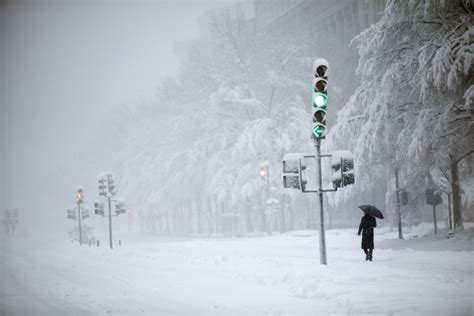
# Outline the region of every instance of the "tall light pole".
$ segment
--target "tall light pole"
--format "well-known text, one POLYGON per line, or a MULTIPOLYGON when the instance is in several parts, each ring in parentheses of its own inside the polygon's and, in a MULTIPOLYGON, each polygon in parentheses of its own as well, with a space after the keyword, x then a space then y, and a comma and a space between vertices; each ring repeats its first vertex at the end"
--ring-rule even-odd
MULTIPOLYGON (((99 185, 99 195, 107 198, 108 206, 109 237, 109 245, 112 250, 113 248, 112 223, 112 216, 118 216, 126 212, 124 203, 117 200, 113 200, 112 197, 116 195, 115 188, 114 178, 112 173, 107 173, 99 177, 98 181, 99 185), (116 215, 112 215, 112 201, 115 202, 115 207, 116 215)), ((105 216, 104 211, 104 205, 98 202, 94 203, 94 211, 96 215, 105 216)))
POLYGON ((76 193, 76 198, 78 213, 78 219, 79 237, 79 243, 81 247, 82 245, 82 231, 81 222, 82 218, 81 213, 81 204, 84 203, 84 194, 82 188, 79 188, 76 193))
POLYGON ((320 260, 320 265, 327 265, 326 247, 325 236, 324 216, 323 197, 322 177, 321 162, 321 156, 320 147, 321 139, 317 138, 316 137, 315 142, 316 155, 315 156, 316 160, 317 172, 317 192, 319 208, 320 217, 319 226, 319 238, 320 260))
MULTIPOLYGON (((267 223, 268 221, 267 217, 265 213, 267 205, 267 203, 270 197, 270 189, 269 172, 269 168, 268 163, 260 167, 260 169, 259 173, 262 180, 266 180, 266 197, 264 205, 263 217, 264 221, 265 229, 270 236, 271 234, 271 223, 267 223)), ((269 221, 270 219, 271 221, 271 215, 270 217, 269 221)))

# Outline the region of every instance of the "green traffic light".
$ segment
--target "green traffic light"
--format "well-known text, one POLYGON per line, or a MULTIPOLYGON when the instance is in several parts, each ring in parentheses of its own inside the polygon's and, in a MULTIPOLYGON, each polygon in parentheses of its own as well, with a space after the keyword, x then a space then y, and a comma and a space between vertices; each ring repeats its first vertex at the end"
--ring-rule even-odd
POLYGON ((313 105, 320 108, 326 108, 327 102, 327 95, 323 93, 317 92, 318 93, 314 93, 313 100, 313 105))
POLYGON ((313 135, 317 138, 322 138, 322 137, 324 133, 325 129, 324 125, 320 124, 318 124, 313 127, 313 135))

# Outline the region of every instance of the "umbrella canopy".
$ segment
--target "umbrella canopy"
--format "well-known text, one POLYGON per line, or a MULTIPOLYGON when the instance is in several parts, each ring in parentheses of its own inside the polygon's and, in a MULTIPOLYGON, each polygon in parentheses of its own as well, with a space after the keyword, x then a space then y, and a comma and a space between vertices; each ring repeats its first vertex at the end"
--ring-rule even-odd
POLYGON ((358 207, 365 213, 366 213, 374 217, 381 218, 379 219, 384 219, 384 217, 381 211, 374 206, 372 205, 362 205, 358 207))

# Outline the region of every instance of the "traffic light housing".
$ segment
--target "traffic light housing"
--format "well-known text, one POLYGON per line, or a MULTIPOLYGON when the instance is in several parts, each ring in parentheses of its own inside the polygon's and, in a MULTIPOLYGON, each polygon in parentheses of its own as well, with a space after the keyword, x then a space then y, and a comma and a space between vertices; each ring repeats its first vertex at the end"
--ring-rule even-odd
POLYGON ((354 168, 354 160, 352 154, 348 151, 335 151, 332 155, 332 159, 331 166, 333 174, 332 175, 332 184, 335 189, 349 185, 355 183, 354 168))
POLYGON ((98 179, 99 187, 98 185, 99 191, 99 196, 106 196, 107 185, 105 184, 106 180, 104 177, 102 177, 98 179))
POLYGON ((81 213, 82 219, 85 219, 90 217, 89 214, 88 210, 86 209, 82 210, 81 213))
POLYGON ((68 209, 67 212, 67 218, 70 219, 75 220, 76 218, 76 213, 75 209, 71 210, 72 209, 68 209))
POLYGON ((327 94, 328 75, 329 69, 329 65, 326 59, 320 58, 314 62, 313 69, 313 82, 312 105, 312 118, 313 122, 312 129, 312 136, 317 139, 323 138, 325 133, 326 128, 327 94))
POLYGON ((116 211, 116 215, 124 214, 126 211, 125 207, 125 203, 123 202, 117 202, 115 206, 116 211))
POLYGON ((404 189, 403 189, 399 191, 399 197, 401 206, 405 206, 408 205, 408 192, 404 189))
POLYGON ((301 160, 303 155, 298 153, 290 153, 285 155, 282 162, 283 164, 283 188, 289 188, 300 189, 304 192, 306 188, 307 181, 302 172, 306 169, 306 165, 301 160))
POLYGON ((95 202, 94 205, 94 212, 96 215, 100 215, 104 216, 104 205, 98 202, 95 202))
POLYGON ((439 190, 433 189, 427 189, 426 192, 426 203, 430 205, 435 206, 442 203, 442 197, 439 190))
POLYGON ((114 181, 113 176, 112 174, 108 174, 107 177, 107 181, 108 193, 112 196, 116 195, 115 194, 115 185, 114 181))

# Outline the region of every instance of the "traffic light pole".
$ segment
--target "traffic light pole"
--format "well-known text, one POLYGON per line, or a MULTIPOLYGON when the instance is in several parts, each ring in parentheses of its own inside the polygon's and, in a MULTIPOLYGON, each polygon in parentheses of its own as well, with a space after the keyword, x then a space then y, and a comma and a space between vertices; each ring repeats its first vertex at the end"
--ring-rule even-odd
POLYGON ((77 201, 78 214, 78 218, 79 234, 79 243, 81 247, 82 245, 82 236, 81 219, 82 221, 81 215, 80 200, 77 201))
POLYGON ((113 249, 112 234, 112 222, 111 205, 111 198, 112 197, 108 196, 108 206, 109 228, 109 238, 110 248, 113 249))
POLYGON ((327 265, 326 248, 325 237, 324 214, 323 199, 322 176, 321 159, 321 154, 320 149, 321 139, 317 138, 319 139, 315 139, 315 146, 316 152, 315 159, 316 157, 317 179, 317 192, 319 203, 320 224, 319 231, 319 237, 320 259, 320 264, 327 265))

